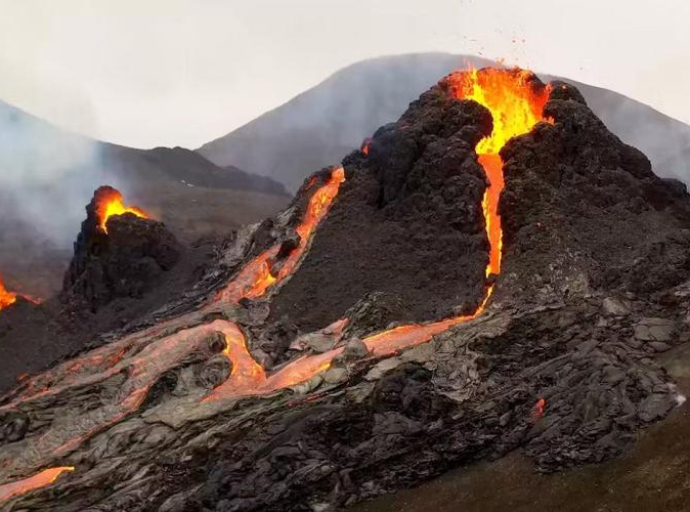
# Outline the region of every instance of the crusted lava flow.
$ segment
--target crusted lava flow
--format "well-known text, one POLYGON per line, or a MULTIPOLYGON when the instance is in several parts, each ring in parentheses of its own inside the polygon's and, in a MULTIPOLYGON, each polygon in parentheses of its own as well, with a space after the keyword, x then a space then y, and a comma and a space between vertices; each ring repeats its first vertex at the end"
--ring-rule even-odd
POLYGON ((130 213, 143 218, 149 218, 149 215, 138 207, 130 206, 124 204, 124 200, 122 194, 117 190, 111 187, 102 187, 98 192, 96 199, 97 203, 97 215, 99 222, 99 226, 103 232, 107 233, 107 222, 110 217, 130 213))

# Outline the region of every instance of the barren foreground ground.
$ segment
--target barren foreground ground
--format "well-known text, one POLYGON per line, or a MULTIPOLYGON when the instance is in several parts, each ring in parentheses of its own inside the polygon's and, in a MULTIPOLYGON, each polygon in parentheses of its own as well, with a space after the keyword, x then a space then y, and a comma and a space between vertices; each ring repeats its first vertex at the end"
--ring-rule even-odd
MULTIPOLYGON (((672 413, 667 419, 644 432, 628 453, 606 463, 581 467, 553 475, 542 475, 534 472, 534 466, 529 460, 516 453, 496 462, 480 464, 451 472, 434 481, 354 507, 352 512, 503 512, 507 511, 516 512, 623 512, 690 511, 690 408, 687 402, 672 413)), ((690 345, 685 344, 663 355, 661 362, 678 383, 682 394, 690 395, 690 345)))

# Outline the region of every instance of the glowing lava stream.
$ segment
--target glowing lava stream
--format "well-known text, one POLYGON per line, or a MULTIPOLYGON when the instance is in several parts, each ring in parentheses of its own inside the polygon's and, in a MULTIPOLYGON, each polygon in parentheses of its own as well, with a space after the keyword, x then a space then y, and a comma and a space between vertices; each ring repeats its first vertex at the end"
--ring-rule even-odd
POLYGON ((339 190, 340 185, 345 181, 344 169, 340 167, 333 170, 328 181, 311 196, 304 217, 299 225, 295 229, 300 238, 299 246, 288 255, 275 276, 271 270, 272 260, 277 256, 281 244, 277 244, 257 257, 240 270, 236 277, 219 293, 217 300, 230 303, 236 303, 243 298, 258 298, 264 295, 269 287, 281 281, 293 272, 300 260, 315 229, 327 213, 339 190))
POLYGON ((28 478, 2 485, 0 485, 0 504, 1 504, 15 497, 40 488, 46 487, 54 483, 62 473, 75 471, 73 467, 57 467, 44 470, 28 478))

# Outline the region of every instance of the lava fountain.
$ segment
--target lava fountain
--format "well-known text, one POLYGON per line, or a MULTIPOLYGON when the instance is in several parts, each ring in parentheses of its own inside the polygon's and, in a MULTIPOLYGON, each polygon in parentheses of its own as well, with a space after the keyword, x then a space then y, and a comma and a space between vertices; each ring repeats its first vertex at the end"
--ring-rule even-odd
POLYGON ((107 223, 110 217, 130 213, 142 218, 149 218, 149 215, 141 209, 137 207, 125 205, 122 194, 117 190, 111 187, 103 187, 97 191, 96 199, 96 215, 100 229, 107 234, 107 223))
POLYGON ((0 311, 10 306, 16 302, 17 298, 16 294, 7 290, 4 285, 2 281, 2 277, 0 275, 0 311))
POLYGON ((473 69, 452 74, 446 79, 452 93, 456 98, 475 101, 488 109, 493 117, 493 130, 491 134, 480 141, 476 148, 479 161, 485 171, 489 184, 484 196, 482 204, 487 234, 490 244, 490 257, 486 272, 487 277, 493 274, 500 274, 501 264, 502 240, 501 220, 498 211, 500 196, 504 186, 503 173, 503 163, 500 156, 500 151, 509 140, 516 136, 528 133, 539 121, 548 121, 543 118, 543 110, 550 93, 549 88, 537 81, 531 71, 516 69, 485 68, 480 70, 473 69))

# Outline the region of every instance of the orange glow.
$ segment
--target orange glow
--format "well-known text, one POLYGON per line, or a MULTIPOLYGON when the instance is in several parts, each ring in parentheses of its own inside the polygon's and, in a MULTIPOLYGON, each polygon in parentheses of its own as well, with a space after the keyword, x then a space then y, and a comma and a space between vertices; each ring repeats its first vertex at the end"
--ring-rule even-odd
POLYGON ((361 148, 361 152, 362 152, 364 156, 368 156, 371 142, 371 139, 368 138, 363 141, 361 148))
POLYGON ((543 417, 546 404, 546 400, 543 398, 539 398, 532 410, 531 417, 531 421, 536 424, 539 420, 543 417))
POLYGON ((99 223, 99 227, 107 234, 107 223, 110 217, 130 213, 142 218, 149 218, 148 214, 139 208, 125 205, 123 201, 123 197, 121 193, 114 189, 101 189, 97 200, 96 213, 99 223))
POLYGON ((14 293, 7 290, 4 286, 1 275, 0 276, 0 311, 15 303, 17 299, 17 295, 14 293))
POLYGON ((44 470, 37 474, 25 479, 2 485, 0 485, 0 504, 18 496, 25 494, 34 490, 46 487, 54 483, 62 473, 75 471, 75 467, 57 467, 44 470))
POLYGON ((216 298, 223 302, 236 303, 243 298, 258 298, 263 296, 269 287, 283 280, 292 273, 298 264, 307 246, 314 231, 320 222, 325 216, 338 193, 340 185, 345 181, 344 169, 340 167, 332 171, 329 181, 319 188, 310 199, 304 217, 295 230, 300 237, 299 245, 286 258, 276 275, 271 271, 272 261, 277 255, 280 249, 280 245, 276 245, 261 254, 244 267, 216 298))
POLYGON ((453 73, 447 79, 454 96, 459 99, 473 100, 487 108, 491 113, 493 120, 493 130, 491 135, 481 140, 476 148, 480 163, 484 169, 489 183, 482 204, 485 217, 486 229, 491 248, 489 262, 486 271, 487 276, 500 273, 501 265, 502 239, 501 221, 498 211, 499 199, 504 186, 502 161, 499 153, 508 140, 516 136, 527 133, 540 121, 554 122, 543 118, 543 110, 550 94, 549 87, 536 85, 530 81, 533 74, 528 70, 486 68, 481 70, 471 69, 467 71, 453 73))

